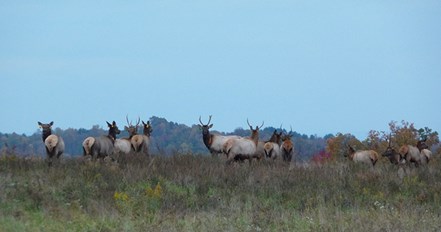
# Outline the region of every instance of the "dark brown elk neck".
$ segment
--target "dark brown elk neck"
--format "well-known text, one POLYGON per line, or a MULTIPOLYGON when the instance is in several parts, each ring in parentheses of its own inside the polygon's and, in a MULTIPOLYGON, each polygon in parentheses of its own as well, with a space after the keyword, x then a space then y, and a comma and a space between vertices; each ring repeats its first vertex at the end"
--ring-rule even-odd
POLYGON ((51 129, 45 129, 44 131, 43 129, 42 137, 43 143, 45 141, 47 137, 48 137, 52 134, 51 129))
POLYGON ((143 134, 148 137, 150 137, 151 129, 146 127, 145 127, 143 131, 143 134))
POLYGON ((275 131, 267 142, 275 142, 276 137, 276 133, 275 131))
POLYGON ((203 141, 205 145, 208 149, 210 149, 212 141, 212 136, 208 130, 208 128, 205 132, 203 129, 203 141))
POLYGON ((271 142, 276 143, 280 145, 281 141, 281 135, 276 133, 275 131, 273 134, 267 142, 271 142))
POLYGON ((108 137, 113 141, 117 140, 116 139, 116 132, 114 130, 110 129, 109 130, 108 137))

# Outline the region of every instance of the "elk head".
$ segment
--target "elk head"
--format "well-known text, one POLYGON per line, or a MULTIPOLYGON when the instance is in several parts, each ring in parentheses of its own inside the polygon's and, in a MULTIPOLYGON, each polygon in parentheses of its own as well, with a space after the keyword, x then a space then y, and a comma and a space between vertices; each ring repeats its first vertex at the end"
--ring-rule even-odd
POLYGON ((138 116, 138 120, 135 126, 134 127, 131 121, 129 122, 128 118, 126 115, 127 126, 125 126, 125 130, 127 130, 129 134, 130 139, 132 136, 137 134, 137 130, 140 122, 140 118, 138 116))
POLYGON ((49 124, 45 124, 40 122, 38 122, 39 127, 43 130, 42 133, 43 143, 47 137, 52 134, 52 129, 51 129, 53 125, 53 121, 52 120, 49 124))
POLYGON ((209 129, 213 127, 213 124, 210 124, 212 116, 211 114, 209 117, 208 123, 206 124, 204 124, 201 120, 201 115, 199 118, 200 125, 199 126, 202 131, 202 134, 205 136, 209 135, 209 129))
POLYGON ((394 164, 399 164, 400 162, 403 163, 405 162, 405 158, 401 156, 401 154, 397 152, 393 146, 392 147, 391 140, 391 135, 389 135, 389 139, 387 139, 388 141, 388 146, 385 151, 382 155, 383 157, 387 157, 393 165, 394 164))
POLYGON ((355 150, 352 146, 351 146, 348 144, 347 143, 348 152, 344 154, 344 157, 348 157, 348 154, 351 159, 352 159, 353 154, 354 156, 355 150))
POLYGON ((280 144, 280 142, 282 135, 283 132, 282 131, 279 133, 277 133, 277 129, 275 129, 272 135, 268 141, 269 142, 273 142, 279 144, 280 144))
POLYGON ((247 119, 247 123, 250 128, 251 132, 251 139, 256 140, 258 140, 258 133, 259 129, 261 129, 263 127, 264 123, 263 121, 260 127, 256 126, 256 127, 254 130, 253 128, 250 124, 248 120, 248 117, 247 119))
POLYGON ((426 138, 422 140, 419 140, 417 144, 417 148, 418 148, 420 152, 424 149, 429 149, 428 145, 426 143, 427 139, 426 138))
POLYGON ((120 132, 120 131, 114 120, 112 123, 112 124, 106 121, 107 124, 109 128, 109 132, 108 133, 109 137, 110 137, 114 140, 116 139, 116 135, 121 133, 120 132))
POLYGON ((143 134, 149 137, 152 131, 153 131, 151 126, 150 121, 146 121, 148 122, 146 124, 143 120, 142 122, 143 126, 143 134))
POLYGON ((292 132, 292 128, 290 125, 290 132, 288 134, 284 135, 282 135, 282 131, 280 134, 281 138, 282 141, 291 140, 292 136, 293 136, 292 132))

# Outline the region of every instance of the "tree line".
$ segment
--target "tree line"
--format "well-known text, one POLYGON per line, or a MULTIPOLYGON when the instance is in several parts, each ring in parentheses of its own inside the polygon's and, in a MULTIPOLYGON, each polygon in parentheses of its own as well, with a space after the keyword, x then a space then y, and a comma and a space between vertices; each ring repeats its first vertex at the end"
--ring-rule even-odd
POLYGON ((348 134, 339 133, 336 135, 329 138, 326 145, 326 154, 328 159, 335 160, 343 159, 344 154, 348 152, 347 144, 353 147, 357 150, 373 150, 381 155, 387 148, 390 145, 396 149, 403 145, 411 145, 415 146, 419 140, 425 140, 427 145, 437 154, 441 154, 441 148, 439 144, 439 137, 437 132, 427 127, 421 128, 419 129, 415 128, 414 124, 403 120, 402 122, 393 121, 389 123, 390 132, 371 130, 368 135, 367 138, 361 141, 351 134, 347 133, 348 134))
MULTIPOLYGON (((303 134, 293 131, 294 150, 296 159, 304 161, 311 160, 318 162, 322 162, 325 160, 337 160, 342 158, 347 149, 348 144, 358 149, 371 149, 376 151, 380 154, 385 151, 388 144, 389 137, 393 145, 397 146, 405 144, 411 144, 415 145, 418 139, 427 138, 427 144, 437 153, 441 153, 441 149, 439 143, 438 133, 427 127, 419 129, 415 128, 414 124, 404 121, 399 122, 393 121, 389 123, 390 132, 371 130, 366 139, 360 141, 353 135, 349 133, 345 133, 329 134, 323 137, 303 134)), ((182 154, 198 154, 209 155, 208 149, 204 145, 200 128, 197 124, 190 126, 169 121, 164 118, 154 116, 149 119, 153 129, 151 137, 150 150, 151 154, 165 155, 182 154)), ((45 156, 45 150, 41 135, 41 131, 38 131, 29 136, 22 134, 12 133, 6 134, 0 133, 0 154, 14 154, 24 156, 45 156)), ((107 130, 95 125, 89 129, 82 128, 78 129, 69 128, 64 130, 56 127, 53 133, 62 136, 65 142, 65 152, 64 156, 70 156, 74 157, 83 155, 82 146, 84 139, 90 136, 94 137, 102 135, 107 135, 107 130)), ((281 128, 267 127, 258 132, 260 140, 268 140, 275 130, 281 131, 281 128)), ((213 130, 213 133, 228 135, 232 134, 246 137, 250 135, 250 129, 237 128, 233 132, 227 133, 213 130)), ((118 138, 128 137, 127 131, 122 131, 118 138)), ((123 129, 123 123, 118 126, 123 129)), ((288 133, 284 129, 284 133, 288 133)))

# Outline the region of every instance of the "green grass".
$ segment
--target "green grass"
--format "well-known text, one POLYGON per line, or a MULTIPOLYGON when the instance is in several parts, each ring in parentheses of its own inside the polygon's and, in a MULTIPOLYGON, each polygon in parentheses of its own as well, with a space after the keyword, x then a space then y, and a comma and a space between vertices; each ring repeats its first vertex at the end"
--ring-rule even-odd
POLYGON ((147 158, 134 156, 120 157, 119 166, 96 163, 84 163, 80 160, 64 160, 49 168, 43 160, 27 160, 13 156, 0 156, 0 231, 193 231, 439 231, 441 227, 441 163, 436 160, 426 167, 405 169, 403 178, 398 177, 398 167, 385 163, 379 163, 374 169, 346 163, 333 163, 320 166, 289 166, 281 162, 266 162, 226 166, 223 160, 199 155, 178 155, 171 157, 159 157, 147 158))

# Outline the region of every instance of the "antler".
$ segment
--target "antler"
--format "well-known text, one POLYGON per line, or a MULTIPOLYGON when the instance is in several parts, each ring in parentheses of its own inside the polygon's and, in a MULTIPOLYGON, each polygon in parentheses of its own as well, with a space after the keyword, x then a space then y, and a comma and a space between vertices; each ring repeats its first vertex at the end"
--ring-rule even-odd
POLYGON ((209 115, 209 120, 207 124, 208 125, 209 125, 211 121, 212 115, 209 115))
MULTIPOLYGON (((262 128, 264 124, 264 121, 263 121, 260 127, 256 126, 256 130, 262 128)), ((247 119, 247 123, 250 128, 253 129, 249 122, 248 117, 247 119)))
POLYGON ((249 122, 249 121, 247 117, 247 122, 248 126, 252 129, 252 127, 249 122))
POLYGON ((128 117, 128 115, 126 115, 126 120, 129 127, 132 126, 131 122, 129 122, 128 117))
POLYGON ((138 120, 135 127, 137 128, 139 125, 140 121, 140 117, 138 115, 138 120))
POLYGON ((209 115, 209 120, 207 124, 204 124, 201 120, 201 116, 199 117, 199 121, 202 126, 206 126, 210 124, 212 116, 213 115, 209 115))

